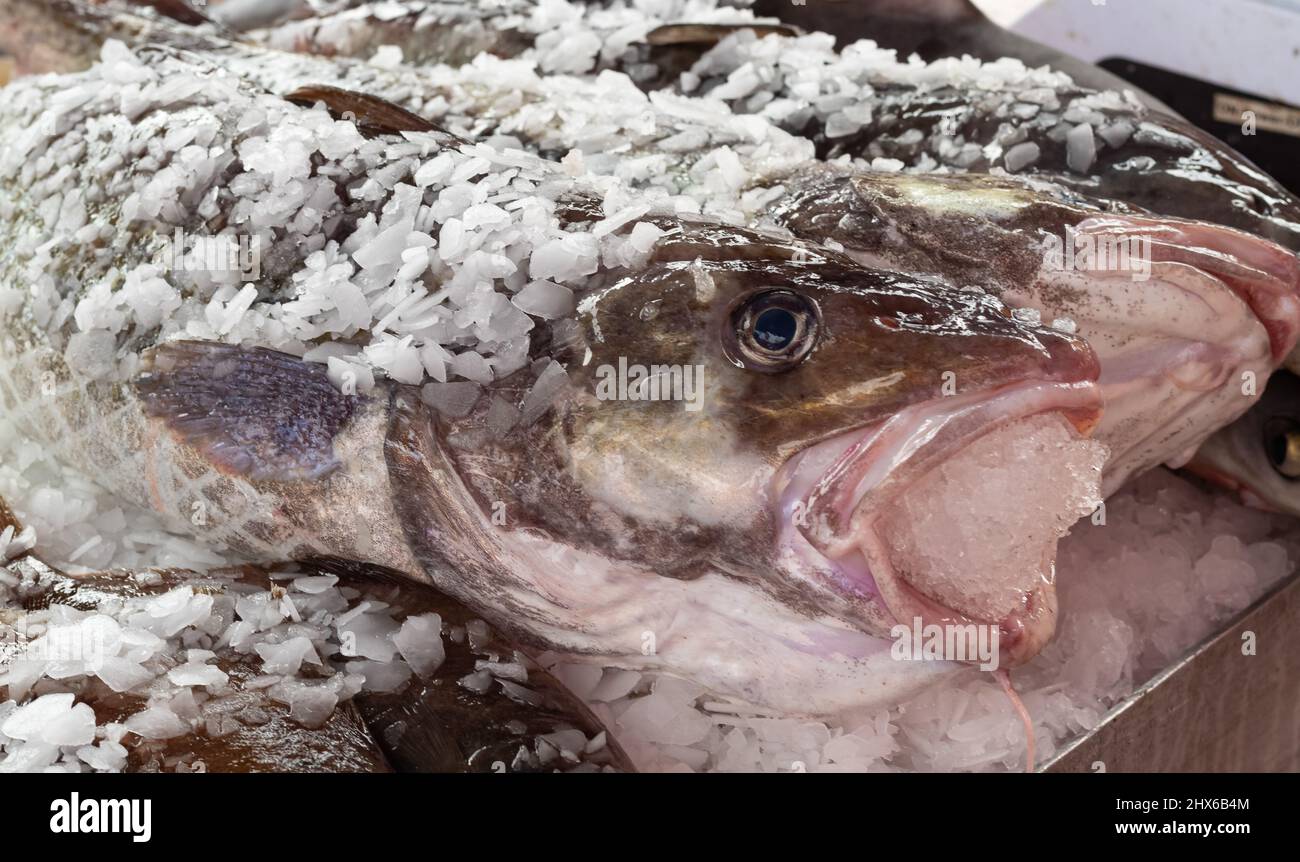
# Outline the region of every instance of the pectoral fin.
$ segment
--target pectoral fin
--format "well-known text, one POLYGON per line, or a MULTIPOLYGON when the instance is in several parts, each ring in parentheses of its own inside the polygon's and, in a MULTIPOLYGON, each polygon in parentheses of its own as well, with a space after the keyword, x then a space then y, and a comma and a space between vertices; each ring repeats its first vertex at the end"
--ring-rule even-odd
POLYGON ((145 371, 134 384, 146 414, 160 421, 177 439, 199 451, 220 471, 258 481, 312 481, 321 479, 340 467, 332 440, 351 418, 360 399, 340 392, 328 378, 326 368, 277 351, 207 342, 176 341, 162 344, 145 356, 145 371))

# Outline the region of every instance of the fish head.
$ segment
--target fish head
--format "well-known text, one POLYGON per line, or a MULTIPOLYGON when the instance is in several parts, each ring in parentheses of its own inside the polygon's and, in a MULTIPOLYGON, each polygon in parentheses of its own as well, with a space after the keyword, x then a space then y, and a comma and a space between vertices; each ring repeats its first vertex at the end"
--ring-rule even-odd
POLYGON ((915 488, 924 488, 908 506, 945 513, 944 482, 931 477, 982 440, 1029 448, 999 464, 993 443, 966 470, 1022 482, 1024 471, 1060 478, 1058 453, 1041 450, 1044 435, 1072 450, 1099 420, 1096 359, 1087 344, 1064 332, 1015 320, 994 297, 896 273, 866 269, 840 255, 734 228, 684 226, 668 230, 645 269, 595 288, 578 302, 579 339, 567 357, 571 387, 522 470, 545 472, 548 478, 511 484, 549 489, 532 501, 516 500, 507 508, 528 510, 523 519, 565 544, 601 549, 662 579, 706 583, 711 575, 743 583, 804 616, 829 615, 861 631, 884 637, 898 624, 987 622, 1003 633, 1004 661, 1035 653, 1053 630, 1052 557, 1061 528, 1082 514, 1076 501, 1048 503, 1029 514, 1034 559, 1014 583, 940 553, 922 560, 899 503, 915 488))
POLYGON ((1201 446, 1186 469, 1237 494, 1244 503, 1258 509, 1300 516, 1300 379, 1288 371, 1278 371, 1270 378, 1262 396, 1248 411, 1233 423, 1217 432, 1201 446))
POLYGON ((939 275, 957 284, 986 284, 1010 305, 1036 310, 1048 322, 1069 320, 1099 353, 1106 413, 1097 436, 1113 450, 1105 484, 1107 494, 1137 472, 1162 463, 1182 464, 1206 437, 1250 407, 1252 387, 1242 383, 1262 382, 1293 347, 1300 332, 1300 266, 1291 251, 1228 227, 1105 209, 1095 202, 1049 184, 983 175, 922 176, 892 173, 820 172, 803 177, 774 212, 778 221, 803 237, 841 242, 852 257, 866 264, 939 275))

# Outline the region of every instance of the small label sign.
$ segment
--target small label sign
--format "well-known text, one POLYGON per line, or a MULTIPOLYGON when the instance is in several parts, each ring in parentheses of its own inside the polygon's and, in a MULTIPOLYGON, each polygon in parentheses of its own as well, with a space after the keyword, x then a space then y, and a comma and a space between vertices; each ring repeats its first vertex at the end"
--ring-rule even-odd
POLYGON ((1253 115, 1256 127, 1263 130, 1300 137, 1300 110, 1279 104, 1260 101, 1239 96, 1222 93, 1214 93, 1213 115, 1214 121, 1236 125, 1241 124, 1248 113, 1253 115))

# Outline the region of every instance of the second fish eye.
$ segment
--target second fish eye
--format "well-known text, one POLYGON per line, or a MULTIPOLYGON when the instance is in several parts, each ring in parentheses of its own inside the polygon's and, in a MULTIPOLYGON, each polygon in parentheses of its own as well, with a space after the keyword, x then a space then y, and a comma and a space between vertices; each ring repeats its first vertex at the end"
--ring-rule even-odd
POLYGON ((1300 479, 1300 423, 1284 418, 1274 418, 1266 422, 1264 428, 1263 443, 1268 460, 1275 471, 1286 479, 1300 479))
POLYGON ((732 331, 729 345, 733 360, 752 370, 774 373, 791 369, 804 360, 816 345, 820 327, 819 309, 811 299, 789 290, 769 290, 752 296, 741 302, 732 315, 732 331))

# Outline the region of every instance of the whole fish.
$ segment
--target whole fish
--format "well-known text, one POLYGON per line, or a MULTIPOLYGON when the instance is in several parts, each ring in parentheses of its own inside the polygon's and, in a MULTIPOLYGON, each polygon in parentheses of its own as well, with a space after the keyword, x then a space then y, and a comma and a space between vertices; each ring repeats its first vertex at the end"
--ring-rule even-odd
POLYGON ((1271 377, 1261 398, 1241 419, 1211 437, 1188 466, 1188 470, 1232 491, 1248 506, 1300 517, 1300 379, 1289 373, 1279 372, 1271 377))
POLYGON ((1097 360, 1078 337, 1014 318, 991 296, 862 266, 837 253, 757 231, 657 212, 612 180, 579 180, 529 154, 466 145, 439 131, 396 131, 410 116, 375 98, 333 91, 311 109, 264 92, 198 53, 149 48, 147 62, 114 41, 88 73, 21 79, 8 87, 0 111, 0 182, 6 197, 0 277, 5 329, 0 398, 21 427, 110 488, 170 516, 177 528, 262 560, 322 557, 369 561, 437 586, 516 638, 603 663, 676 672, 720 693, 791 712, 826 712, 891 698, 951 668, 893 661, 887 636, 900 621, 982 622, 1001 632, 1003 665, 1027 659, 1054 628, 1051 561, 1055 538, 1096 501, 1097 445, 1078 439, 1098 421, 1097 360), (909 547, 912 530, 901 513, 947 491, 934 472, 1020 439, 1034 441, 996 473, 1071 493, 1005 520, 1020 542, 1024 568, 969 564, 954 582, 951 563, 909 547), (210 240, 259 237, 259 272, 187 265, 210 240))
MULTIPOLYGON (((58 674, 93 711, 95 725, 127 731, 82 760, 127 771, 288 772, 444 772, 633 770, 629 759, 589 710, 559 683, 457 601, 371 566, 244 568, 205 574, 176 570, 65 575, 26 553, 4 564, 13 604, 0 611, 0 634, 8 647, 0 657, 0 691, 25 701, 18 709, 50 694, 45 684, 39 694, 19 693, 62 661, 58 674), (174 633, 157 609, 184 610, 189 603, 209 610, 174 633), (83 652, 61 656, 57 651, 72 631, 85 633, 83 652), (298 643, 303 662, 295 673, 282 651, 298 643), (157 645, 151 657, 142 658, 141 646, 157 645), (339 590, 345 588, 361 593, 350 602, 339 590)), ((41 751, 20 751, 0 760, 0 771, 41 769, 41 751)), ((0 716, 17 720, 0 695, 0 716)))
POLYGON ((667 93, 643 93, 624 75, 607 71, 594 79, 536 74, 526 62, 482 57, 467 66, 382 71, 353 64, 292 59, 226 46, 226 67, 276 92, 293 91, 304 82, 330 75, 342 86, 364 85, 470 137, 503 136, 543 155, 582 154, 585 168, 617 177, 636 188, 666 194, 676 210, 694 209, 739 223, 774 223, 805 239, 836 242, 860 259, 882 268, 941 276, 951 284, 981 284, 1013 305, 1038 309, 1049 322, 1070 320, 1099 351, 1107 410, 1096 436, 1110 448, 1104 491, 1113 491, 1134 474, 1163 463, 1183 464, 1201 441, 1249 407, 1254 389, 1239 385, 1247 377, 1262 382, 1294 344, 1300 328, 1300 263, 1280 247, 1233 230, 1177 220, 1107 213, 1102 203, 1059 189, 978 174, 960 179, 850 170, 817 162, 810 144, 751 116, 734 117, 716 103, 667 93), (1103 244, 1103 258, 1077 267, 1049 257, 1044 242, 1067 244, 1103 244), (1105 251, 1122 251, 1132 268, 1105 259, 1105 251))

